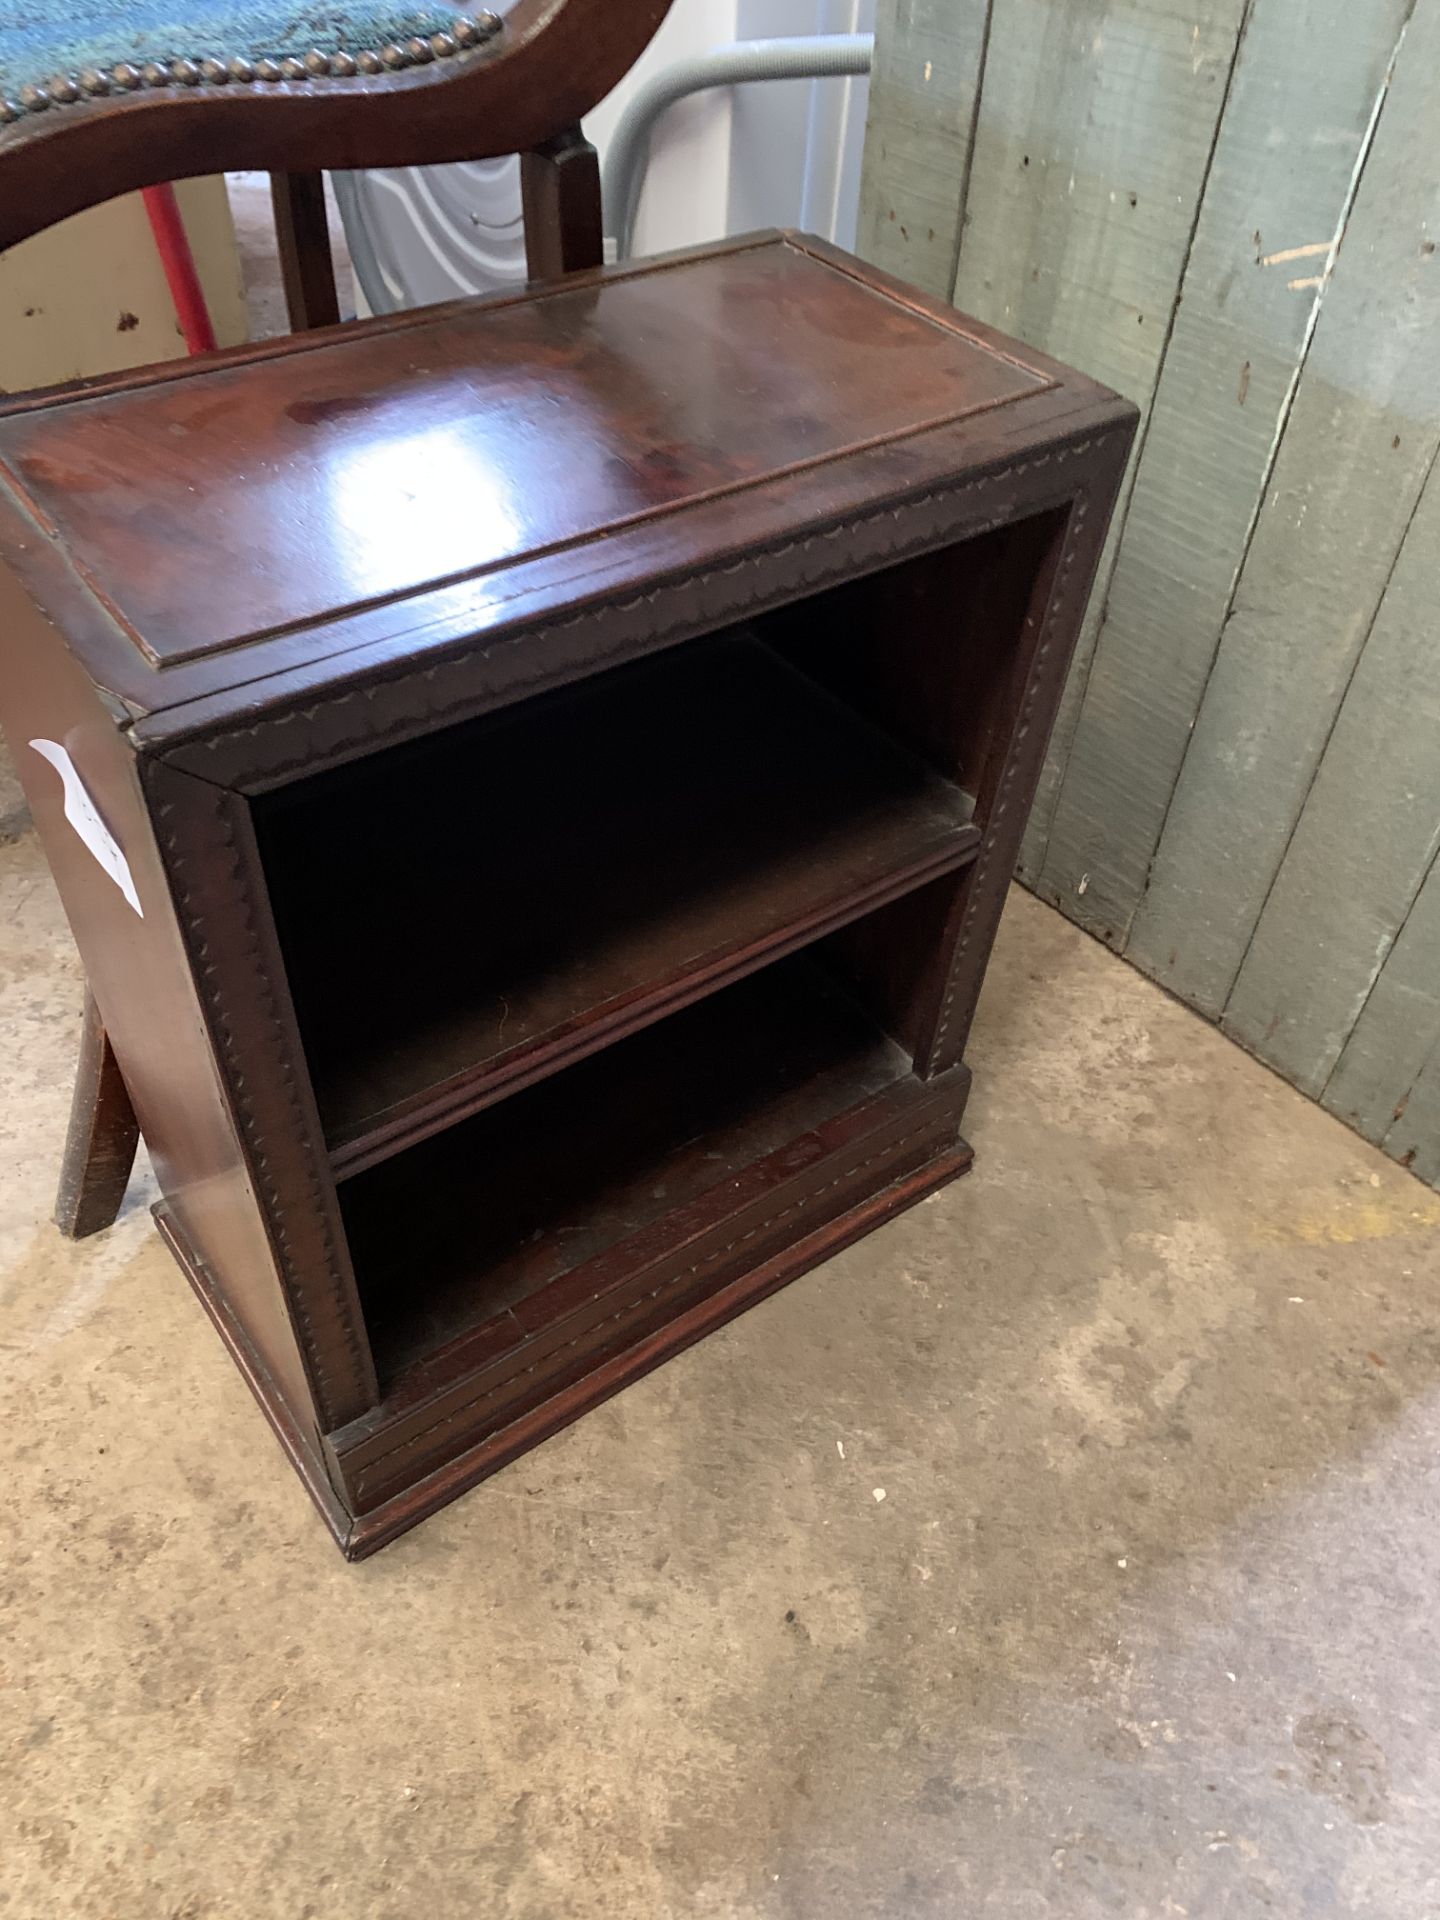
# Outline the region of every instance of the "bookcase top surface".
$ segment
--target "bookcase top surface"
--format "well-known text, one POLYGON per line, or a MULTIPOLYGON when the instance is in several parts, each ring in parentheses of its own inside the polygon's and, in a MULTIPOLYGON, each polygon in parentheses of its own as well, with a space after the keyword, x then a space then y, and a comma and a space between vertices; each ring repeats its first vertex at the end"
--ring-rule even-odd
POLYGON ((96 680, 139 717, 197 701, 216 714, 244 703, 241 691, 302 668, 310 683, 394 669, 397 659, 486 637, 843 517, 857 501, 906 495, 942 476, 1017 458, 1090 422, 1113 423, 1127 410, 1105 391, 814 241, 768 234, 517 292, 303 336, 12 403, 0 417, 0 556, 96 680))

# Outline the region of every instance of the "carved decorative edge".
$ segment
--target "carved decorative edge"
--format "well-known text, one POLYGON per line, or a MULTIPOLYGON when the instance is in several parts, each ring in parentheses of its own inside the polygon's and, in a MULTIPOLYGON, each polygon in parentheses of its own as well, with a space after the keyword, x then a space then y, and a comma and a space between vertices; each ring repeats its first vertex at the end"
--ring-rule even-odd
POLYGON ((350 1277, 332 1226, 334 1188, 316 1146, 316 1127, 297 1078, 298 1043, 291 1045, 264 952, 247 858, 230 811, 245 801, 213 786, 205 794, 209 818, 197 835, 193 812, 161 794, 152 795, 152 815, 206 1021, 220 1056, 223 1080, 259 1191, 265 1223, 323 1426, 328 1430, 355 1416, 358 1405, 372 1404, 376 1393, 370 1350, 352 1310, 350 1277), (304 1182, 299 1191, 284 1192, 272 1155, 273 1144, 256 1105, 254 1048, 241 1046, 236 1037, 233 998, 238 972, 246 1005, 266 1024, 265 1078, 279 1093, 286 1109, 285 1148, 297 1156, 304 1182), (203 860, 217 862, 219 890, 234 909, 221 926, 197 899, 196 869, 203 860), (348 1357, 348 1379, 338 1380, 328 1360, 338 1348, 348 1357))
POLYGON ((933 1071, 942 1071, 961 1057, 966 1034, 956 1032, 948 1057, 945 1045, 961 984, 966 978, 965 960, 978 931, 993 933, 1014 862, 1010 858, 997 876, 996 862, 1009 841, 1019 839, 1007 831, 1009 813, 1026 786, 1025 774, 1035 756, 1026 746, 1040 707, 1047 701, 1070 655, 1071 625, 1067 625, 1076 561, 1084 546, 1084 533, 1091 502, 1088 491, 1077 495, 1070 509, 1060 561, 1041 619, 1041 631, 1030 665, 1021 704, 977 858, 967 876, 963 916, 952 955, 931 1053, 933 1071))
POLYGON ((980 475, 869 511, 849 514, 830 525, 659 584, 626 600, 598 603, 548 626, 521 628, 492 642, 470 640, 427 663, 259 720, 179 739, 164 750, 164 757, 184 766, 190 754, 227 759, 223 769, 207 768, 201 776, 252 789, 280 784, 292 774, 319 770, 361 748, 373 752, 441 725, 458 724, 491 706, 510 702, 642 653, 649 641, 675 642, 750 613, 918 555, 962 534, 967 539, 1066 501, 1069 495, 1011 503, 988 519, 957 519, 957 509, 974 497, 1001 491, 1018 480, 1081 458, 1114 437, 1105 430, 980 475), (777 582, 759 581, 747 595, 736 582, 791 560, 814 557, 820 563, 777 582), (269 747, 294 727, 305 734, 305 747, 289 756, 244 754, 249 741, 269 747), (504 671, 519 645, 548 656, 546 666, 526 672, 504 671), (385 710, 422 688, 425 702, 391 714, 385 710), (684 600, 683 617, 665 619, 666 602, 684 600))
POLYGON ((0 124, 9 124, 58 108, 104 97, 172 88, 197 89, 367 78, 466 55, 486 46, 503 32, 503 19, 489 9, 456 18, 453 29, 351 52, 313 49, 302 57, 219 57, 209 54, 136 64, 123 61, 106 68, 92 67, 56 76, 43 84, 26 84, 14 98, 0 99, 0 124))

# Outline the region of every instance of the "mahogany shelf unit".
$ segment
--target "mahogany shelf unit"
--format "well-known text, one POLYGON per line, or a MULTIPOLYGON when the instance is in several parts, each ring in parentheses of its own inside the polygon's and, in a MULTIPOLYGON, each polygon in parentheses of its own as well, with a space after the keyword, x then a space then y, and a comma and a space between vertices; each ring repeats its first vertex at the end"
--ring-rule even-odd
POLYGON ((365 1554, 633 1378, 965 1168, 966 1037, 1066 669, 1133 432, 1134 410, 1111 393, 815 241, 772 234, 8 403, 0 419, 0 707, 161 1192, 157 1221, 346 1553, 365 1554))

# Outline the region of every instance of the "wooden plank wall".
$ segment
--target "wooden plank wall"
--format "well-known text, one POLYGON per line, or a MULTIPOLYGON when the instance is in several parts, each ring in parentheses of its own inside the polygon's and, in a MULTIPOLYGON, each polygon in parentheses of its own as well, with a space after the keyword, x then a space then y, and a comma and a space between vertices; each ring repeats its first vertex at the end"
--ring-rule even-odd
POLYGON ((881 0, 860 237, 870 258, 1116 386, 1143 410, 1136 452, 1047 764, 1020 871, 1028 884, 1433 1184, 1440 1185, 1440 343, 1440 144, 1432 101, 1440 60, 1440 0, 881 0))

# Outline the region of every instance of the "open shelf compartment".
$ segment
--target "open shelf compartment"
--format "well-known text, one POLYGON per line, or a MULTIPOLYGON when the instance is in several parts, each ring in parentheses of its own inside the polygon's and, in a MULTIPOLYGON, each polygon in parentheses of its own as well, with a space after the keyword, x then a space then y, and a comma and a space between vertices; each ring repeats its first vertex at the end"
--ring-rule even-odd
POLYGON ((531 1082, 968 862, 979 844, 972 803, 958 783, 744 628, 725 631, 289 787, 256 801, 255 818, 275 919, 335 1175, 348 1177, 531 1082))
POLYGON ((906 1051, 885 1033, 818 955, 789 956, 348 1180, 340 1190, 345 1228, 382 1393, 382 1406, 336 1440, 337 1457, 358 1505, 373 1505, 409 1444, 454 1446, 454 1422, 465 1424, 472 1444, 514 1428, 530 1410, 576 1396, 575 1412, 703 1329, 707 1313, 721 1319, 851 1237, 844 1223, 860 1207, 867 1226, 969 1164, 958 1133, 969 1076, 963 1067, 923 1083, 906 1051), (795 1221, 802 1208, 816 1244, 796 1250, 795 1221))
POLYGON ((328 1473, 370 1544, 405 1523, 410 1502, 443 1499, 970 1164, 960 1132, 970 1075, 955 1053, 937 1058, 950 957, 1014 713, 1013 650, 1058 521, 1047 513, 926 553, 715 632, 312 778, 255 801, 256 835, 328 1148, 357 1307, 379 1384, 374 1406, 326 1436, 328 1473))
POLYGON ((770 967, 344 1182, 340 1201, 381 1382, 393 1379, 475 1325, 502 1320, 516 1343, 554 1317, 571 1295, 566 1280, 743 1173, 751 1164, 813 1132, 841 1111, 900 1083, 911 1073, 911 1059, 814 965, 799 955, 770 967))

